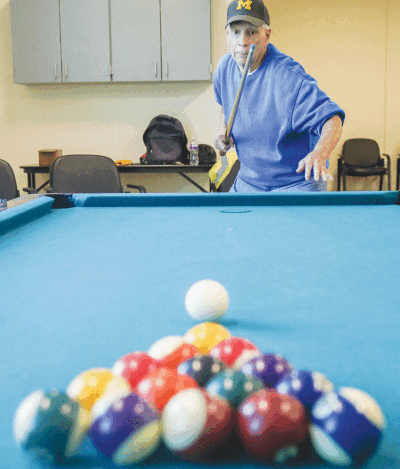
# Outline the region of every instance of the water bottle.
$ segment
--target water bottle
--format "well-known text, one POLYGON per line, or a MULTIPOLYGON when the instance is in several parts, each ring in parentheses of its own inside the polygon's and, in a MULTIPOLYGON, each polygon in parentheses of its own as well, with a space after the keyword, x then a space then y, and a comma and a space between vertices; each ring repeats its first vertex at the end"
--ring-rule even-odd
POLYGON ((199 163, 198 149, 198 145, 197 141, 195 137, 193 137, 190 144, 190 165, 193 166, 197 166, 199 163))
POLYGON ((0 212, 7 209, 7 200, 5 199, 0 199, 0 212))

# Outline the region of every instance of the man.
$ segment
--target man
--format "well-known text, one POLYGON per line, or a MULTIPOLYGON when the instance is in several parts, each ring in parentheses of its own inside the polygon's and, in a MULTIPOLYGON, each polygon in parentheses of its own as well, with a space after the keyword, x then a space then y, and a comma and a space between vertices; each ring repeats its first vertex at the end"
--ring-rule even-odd
POLYGON ((234 143, 240 164, 240 170, 231 191, 235 192, 306 191, 319 191, 327 189, 327 180, 333 179, 327 168, 327 160, 340 140, 345 114, 318 86, 316 81, 306 73, 301 65, 277 49, 270 41, 271 30, 269 13, 262 0, 233 0, 228 7, 226 29, 227 40, 230 50, 219 62, 214 75, 214 88, 216 100, 221 106, 221 126, 215 144, 217 149, 227 151, 234 143), (229 142, 225 142, 224 134, 242 76, 251 44, 255 45, 253 57, 244 86, 229 142))

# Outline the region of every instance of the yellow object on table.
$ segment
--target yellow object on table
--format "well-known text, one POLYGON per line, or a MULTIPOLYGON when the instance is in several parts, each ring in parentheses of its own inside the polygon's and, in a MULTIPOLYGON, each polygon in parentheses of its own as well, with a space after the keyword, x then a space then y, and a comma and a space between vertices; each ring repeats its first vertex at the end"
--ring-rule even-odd
POLYGON ((209 172, 209 177, 212 184, 214 184, 217 190, 221 184, 229 174, 237 160, 238 160, 236 151, 230 151, 224 156, 218 155, 216 163, 212 167, 209 172))

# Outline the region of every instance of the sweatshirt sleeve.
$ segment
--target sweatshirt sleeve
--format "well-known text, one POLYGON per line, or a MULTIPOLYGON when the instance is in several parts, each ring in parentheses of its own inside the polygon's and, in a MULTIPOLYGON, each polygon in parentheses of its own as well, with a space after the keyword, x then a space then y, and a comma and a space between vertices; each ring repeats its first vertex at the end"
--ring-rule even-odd
POLYGON ((221 60, 218 64, 214 73, 213 80, 213 85, 215 97, 216 102, 220 105, 222 106, 221 89, 221 60))
POLYGON ((344 123, 345 115, 344 111, 323 92, 318 86, 316 81, 309 76, 303 80, 294 102, 292 114, 292 130, 297 133, 309 132, 320 136, 322 128, 326 121, 338 114, 344 123))

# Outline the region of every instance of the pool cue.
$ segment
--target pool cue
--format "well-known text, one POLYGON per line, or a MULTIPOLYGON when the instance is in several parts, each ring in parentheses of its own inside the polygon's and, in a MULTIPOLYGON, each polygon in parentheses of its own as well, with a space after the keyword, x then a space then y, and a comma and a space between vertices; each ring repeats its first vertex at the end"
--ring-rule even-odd
MULTIPOLYGON (((237 111, 240 99, 244 85, 248 72, 255 48, 254 43, 250 47, 249 53, 246 62, 241 80, 234 103, 226 129, 224 139, 225 142, 229 142, 230 134, 233 126, 237 111)), ((225 156, 226 152, 220 149, 220 156, 225 156)))

